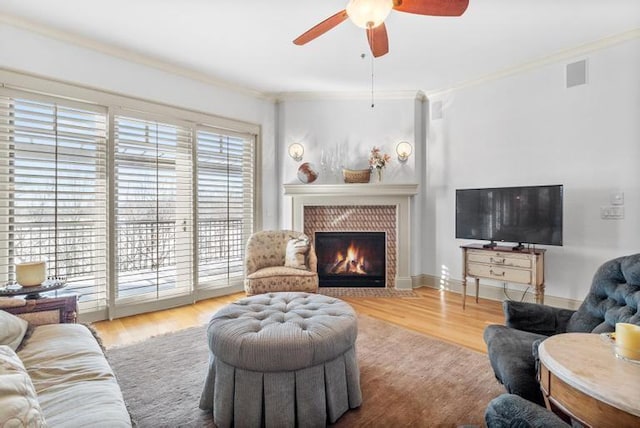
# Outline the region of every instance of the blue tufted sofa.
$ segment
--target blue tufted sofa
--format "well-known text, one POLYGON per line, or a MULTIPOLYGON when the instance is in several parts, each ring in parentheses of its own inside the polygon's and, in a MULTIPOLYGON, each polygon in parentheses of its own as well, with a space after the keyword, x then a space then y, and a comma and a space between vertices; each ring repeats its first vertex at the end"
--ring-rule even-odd
POLYGON ((587 332, 598 333, 614 331, 616 322, 624 322, 640 325, 640 253, 611 260, 603 264, 595 273, 590 291, 577 311, 530 303, 507 301, 503 302, 506 325, 489 325, 484 332, 484 339, 487 345, 489 358, 497 379, 505 386, 507 392, 518 395, 530 401, 543 405, 544 401, 536 376, 537 349, 540 342, 551 335, 568 332, 587 332))

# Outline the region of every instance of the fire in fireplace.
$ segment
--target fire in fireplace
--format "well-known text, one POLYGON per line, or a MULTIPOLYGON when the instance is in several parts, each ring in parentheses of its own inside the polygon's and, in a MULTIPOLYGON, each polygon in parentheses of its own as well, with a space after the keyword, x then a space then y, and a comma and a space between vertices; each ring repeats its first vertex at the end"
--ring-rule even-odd
POLYGON ((331 287, 385 287, 386 269, 386 241, 385 232, 315 232, 315 248, 318 260, 319 285, 331 287))

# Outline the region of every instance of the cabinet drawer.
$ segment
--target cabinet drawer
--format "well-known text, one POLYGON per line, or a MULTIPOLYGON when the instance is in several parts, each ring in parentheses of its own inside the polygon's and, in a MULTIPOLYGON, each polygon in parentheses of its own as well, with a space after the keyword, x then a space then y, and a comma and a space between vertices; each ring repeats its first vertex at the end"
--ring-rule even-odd
POLYGON ((490 265, 474 263, 468 263, 468 274, 471 276, 475 276, 503 281, 526 284, 531 284, 531 271, 511 268, 500 265, 490 265))
POLYGON ((469 251, 468 258, 469 262, 484 263, 488 264, 509 266, 525 268, 531 268, 532 266, 531 256, 527 254, 508 254, 497 252, 489 252, 485 251, 481 252, 475 252, 469 251))

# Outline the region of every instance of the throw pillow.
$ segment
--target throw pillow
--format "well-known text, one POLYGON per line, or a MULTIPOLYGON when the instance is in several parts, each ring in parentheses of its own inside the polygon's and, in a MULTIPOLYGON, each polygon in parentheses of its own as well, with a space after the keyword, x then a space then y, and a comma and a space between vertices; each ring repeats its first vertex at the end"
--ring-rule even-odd
POLYGON ((35 388, 22 362, 12 349, 4 345, 0 345, 0 410, 0 427, 33 427, 35 428, 46 427, 45 419, 37 398, 35 388))
POLYGON ((305 235, 301 235, 297 238, 294 238, 289 240, 286 247, 285 266, 303 270, 308 270, 306 263, 306 255, 309 249, 309 238, 305 235))
POLYGON ((28 322, 14 315, 0 309, 0 345, 7 345, 14 351, 17 349, 24 337, 28 327, 28 322))

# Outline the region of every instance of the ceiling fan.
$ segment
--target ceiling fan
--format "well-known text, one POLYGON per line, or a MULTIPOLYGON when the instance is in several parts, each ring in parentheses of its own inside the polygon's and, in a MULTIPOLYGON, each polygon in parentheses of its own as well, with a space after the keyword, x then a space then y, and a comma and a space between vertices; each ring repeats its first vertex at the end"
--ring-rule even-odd
POLYGON ((387 31, 384 22, 392 9, 397 11, 421 15, 442 16, 461 16, 467 8, 469 0, 350 0, 345 9, 324 20, 301 35, 292 42, 297 45, 303 45, 318 37, 349 18, 359 27, 366 29, 367 38, 374 57, 379 57, 389 52, 387 31))

